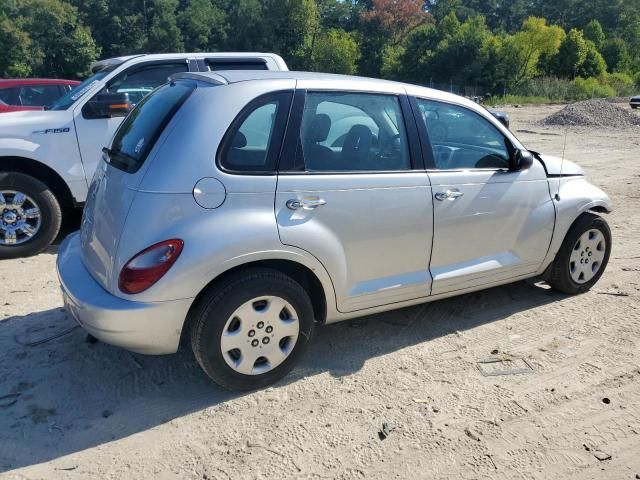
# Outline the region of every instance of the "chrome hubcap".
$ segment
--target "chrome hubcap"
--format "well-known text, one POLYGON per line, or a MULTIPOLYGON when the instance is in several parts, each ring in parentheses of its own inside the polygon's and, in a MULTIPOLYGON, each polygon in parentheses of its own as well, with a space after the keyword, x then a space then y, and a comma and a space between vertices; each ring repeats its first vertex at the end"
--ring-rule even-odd
POLYGON ((591 280, 600 270, 605 256, 606 240, 600 231, 596 229, 591 229, 582 234, 576 243, 571 254, 569 264, 569 270, 572 280, 579 284, 583 284, 591 280))
POLYGON ((33 199, 21 192, 9 190, 0 190, 0 245, 18 245, 29 241, 39 230, 41 226, 41 215, 39 207, 33 199))
POLYGON ((240 306, 227 321, 223 330, 221 340, 221 351, 226 362, 233 370, 246 375, 259 375, 272 370, 282 363, 290 354, 295 346, 300 330, 298 315, 290 303, 280 297, 270 296, 254 298, 240 306))

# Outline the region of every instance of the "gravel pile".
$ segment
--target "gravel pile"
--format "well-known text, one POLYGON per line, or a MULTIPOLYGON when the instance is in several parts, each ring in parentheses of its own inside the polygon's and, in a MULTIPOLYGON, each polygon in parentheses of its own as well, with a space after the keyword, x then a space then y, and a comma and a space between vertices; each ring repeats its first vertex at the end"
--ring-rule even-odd
POLYGON ((565 126, 591 126, 609 128, 615 128, 628 127, 636 125, 640 125, 640 117, 614 104, 601 99, 595 99, 575 103, 567 106, 561 110, 547 117, 541 121, 542 125, 565 126))
POLYGON ((607 97, 606 100, 607 101, 611 103, 625 103, 625 104, 629 102, 630 97, 626 96, 627 97, 607 97))

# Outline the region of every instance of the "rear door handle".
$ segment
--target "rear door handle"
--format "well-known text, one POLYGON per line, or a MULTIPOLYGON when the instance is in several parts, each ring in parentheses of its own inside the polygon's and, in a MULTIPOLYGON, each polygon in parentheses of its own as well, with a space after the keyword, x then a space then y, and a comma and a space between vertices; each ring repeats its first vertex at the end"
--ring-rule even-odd
POLYGON ((321 198, 315 199, 302 199, 304 200, 291 199, 286 202, 286 207, 292 210, 301 209, 308 210, 312 210, 318 207, 326 204, 325 200, 321 198))
POLYGON ((461 197, 465 194, 464 193, 457 190, 448 190, 444 192, 438 192, 435 194, 435 198, 440 201, 443 201, 448 199, 453 200, 457 198, 461 197))

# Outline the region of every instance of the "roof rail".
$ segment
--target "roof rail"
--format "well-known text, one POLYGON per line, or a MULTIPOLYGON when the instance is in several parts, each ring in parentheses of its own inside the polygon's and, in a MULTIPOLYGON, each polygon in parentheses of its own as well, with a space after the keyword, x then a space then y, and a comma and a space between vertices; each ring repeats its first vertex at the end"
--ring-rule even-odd
POLYGON ((174 74, 169 77, 170 82, 181 79, 187 79, 200 81, 208 83, 215 85, 227 85, 228 81, 223 77, 217 74, 210 72, 182 72, 174 74))

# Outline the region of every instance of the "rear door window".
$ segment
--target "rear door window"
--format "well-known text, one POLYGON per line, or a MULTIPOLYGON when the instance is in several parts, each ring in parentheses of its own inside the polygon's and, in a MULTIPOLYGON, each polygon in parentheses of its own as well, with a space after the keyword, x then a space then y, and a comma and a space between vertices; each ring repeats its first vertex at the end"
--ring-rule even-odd
POLYGON ((375 171, 402 171, 411 169, 408 139, 403 119, 399 97, 391 95, 341 92, 307 92, 302 122, 296 164, 304 164, 307 171, 316 172, 375 171))
POLYGON ((263 173, 273 173, 276 168, 276 164, 288 115, 292 92, 283 91, 262 96, 250 103, 238 116, 225 136, 219 155, 219 162, 222 169, 236 173, 244 172, 263 173))
POLYGON ((195 88, 195 83, 188 81, 179 81, 174 83, 166 84, 144 98, 140 102, 126 118, 116 133, 110 151, 108 152, 109 162, 112 166, 130 173, 136 172, 142 165, 160 135, 173 116, 195 88))

